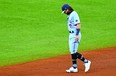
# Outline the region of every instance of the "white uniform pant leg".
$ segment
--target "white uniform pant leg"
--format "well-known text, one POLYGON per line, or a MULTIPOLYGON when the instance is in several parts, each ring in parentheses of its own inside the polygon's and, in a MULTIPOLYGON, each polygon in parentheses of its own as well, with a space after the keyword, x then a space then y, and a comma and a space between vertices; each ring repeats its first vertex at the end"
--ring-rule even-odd
POLYGON ((75 37, 71 37, 71 35, 69 35, 69 45, 70 53, 73 54, 77 52, 78 50, 78 46, 80 42, 81 38, 81 33, 79 33, 79 40, 77 42, 75 37))
POLYGON ((77 52, 79 43, 76 41, 75 42, 75 37, 71 38, 69 40, 69 45, 70 53, 73 54, 77 52))

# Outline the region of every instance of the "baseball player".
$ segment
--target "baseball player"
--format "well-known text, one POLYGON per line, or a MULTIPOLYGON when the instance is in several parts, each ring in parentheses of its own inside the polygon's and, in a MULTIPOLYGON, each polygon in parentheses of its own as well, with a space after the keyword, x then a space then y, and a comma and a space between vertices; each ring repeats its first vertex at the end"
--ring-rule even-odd
POLYGON ((81 54, 76 50, 78 50, 78 46, 80 42, 81 38, 81 34, 80 29, 81 26, 79 17, 76 11, 74 11, 72 7, 67 4, 64 4, 62 7, 62 13, 67 14, 68 15, 67 20, 68 24, 67 22, 69 33, 69 47, 72 59, 72 67, 71 67, 67 70, 65 71, 70 73, 71 72, 78 72, 77 64, 77 60, 76 62, 77 58, 84 62, 85 70, 85 72, 88 72, 90 68, 91 62, 91 61, 84 58, 82 54, 81 54))

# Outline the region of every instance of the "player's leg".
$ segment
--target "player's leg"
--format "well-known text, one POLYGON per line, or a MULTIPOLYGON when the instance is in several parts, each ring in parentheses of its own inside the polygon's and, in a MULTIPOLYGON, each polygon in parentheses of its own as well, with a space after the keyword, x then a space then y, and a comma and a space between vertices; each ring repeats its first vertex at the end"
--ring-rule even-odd
MULTIPOLYGON (((78 47, 78 44, 75 38, 75 34, 71 34, 69 37, 69 47, 72 59, 72 65, 73 63, 72 67, 78 71, 77 66, 77 60, 76 62, 77 58, 76 51, 78 47)), ((81 38, 81 34, 79 34, 80 39, 79 37, 80 40, 81 38)), ((78 41, 80 41, 79 39, 78 41)), ((69 68, 69 70, 70 70, 70 69, 69 68)))
MULTIPOLYGON (((91 61, 87 60, 83 55, 77 52, 75 54, 77 57, 79 59, 85 63, 85 72, 86 72, 90 69, 91 61)), ((78 46, 80 42, 81 38, 81 34, 79 34, 79 40, 75 42, 75 50, 78 51, 78 46)))
POLYGON ((84 62, 84 63, 88 63, 88 60, 84 58, 85 57, 81 54, 77 52, 76 53, 77 58, 84 62))
MULTIPOLYGON (((83 55, 77 52, 75 54, 77 58, 84 62, 85 68, 85 72, 88 72, 90 68, 91 62, 92 61, 87 60, 83 55)), ((75 45, 76 49, 74 50, 78 49, 78 44, 80 43, 75 43, 76 47, 75 45)))
POLYGON ((90 68, 91 62, 92 61, 90 61, 85 58, 84 57, 83 55, 77 52, 76 51, 77 58, 84 62, 85 68, 85 72, 88 72, 90 68))
POLYGON ((77 66, 77 65, 76 62, 77 64, 76 58, 77 60, 76 52, 75 47, 76 49, 75 44, 75 38, 71 38, 69 41, 69 45, 70 51, 72 58, 73 67, 76 68, 77 66))
POLYGON ((74 49, 75 47, 75 43, 74 45, 75 39, 76 38, 70 38, 69 41, 69 47, 72 59, 72 67, 65 71, 68 72, 78 72, 77 65, 76 63, 78 62, 76 61, 77 57, 74 49))

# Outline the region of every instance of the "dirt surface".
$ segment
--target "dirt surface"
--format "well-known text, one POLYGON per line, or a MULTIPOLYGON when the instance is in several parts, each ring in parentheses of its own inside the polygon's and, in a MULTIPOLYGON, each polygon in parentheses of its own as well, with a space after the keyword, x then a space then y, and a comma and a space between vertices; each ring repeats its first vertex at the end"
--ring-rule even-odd
POLYGON ((69 55, 61 56, 53 58, 40 60, 28 63, 15 65, 14 66, 4 67, 0 68, 0 76, 116 76, 116 47, 111 47, 113 48, 108 48, 95 50, 87 52, 83 52, 82 54, 88 59, 92 61, 92 63, 90 71, 87 73, 84 72, 84 68, 83 61, 82 63, 79 59, 78 62, 78 66, 79 72, 77 73, 66 73, 65 70, 69 68, 70 66, 71 68, 71 56, 69 55))

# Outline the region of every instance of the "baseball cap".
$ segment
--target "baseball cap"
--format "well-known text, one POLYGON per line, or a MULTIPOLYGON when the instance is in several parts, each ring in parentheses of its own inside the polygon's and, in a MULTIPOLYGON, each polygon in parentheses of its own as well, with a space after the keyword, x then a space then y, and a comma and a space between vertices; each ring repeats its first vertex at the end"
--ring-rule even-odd
POLYGON ((70 6, 68 4, 64 4, 62 7, 62 13, 64 13, 64 11, 70 6))

